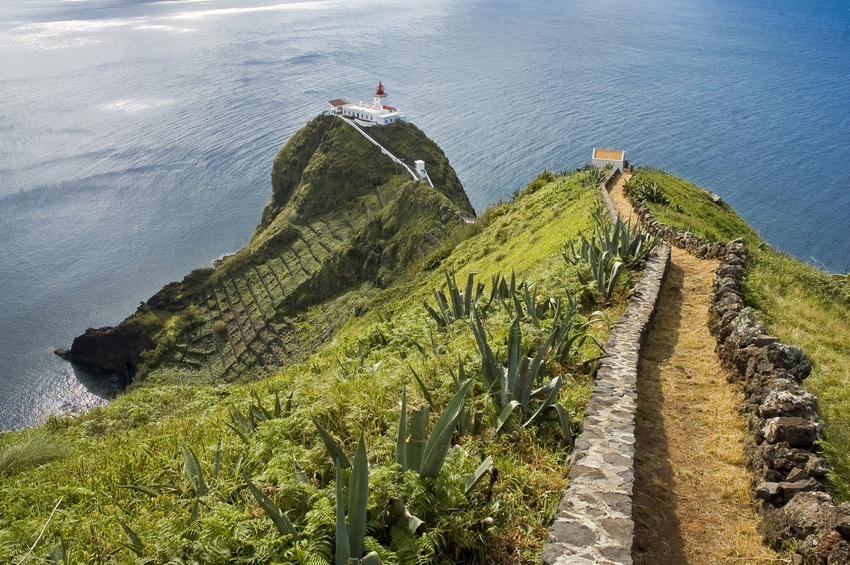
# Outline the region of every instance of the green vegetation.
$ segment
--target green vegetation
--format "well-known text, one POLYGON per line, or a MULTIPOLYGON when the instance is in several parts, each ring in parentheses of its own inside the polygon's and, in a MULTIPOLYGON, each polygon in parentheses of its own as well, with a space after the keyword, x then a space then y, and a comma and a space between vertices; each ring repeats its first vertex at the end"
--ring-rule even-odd
MULTIPOLYGON (((473 223, 461 219, 469 204, 443 154, 411 125, 381 129, 382 141, 405 160, 423 154, 438 190, 406 178, 367 141, 339 119, 320 117, 301 130, 277 155, 272 175, 274 193, 251 244, 213 269, 198 270, 154 295, 127 323, 152 340, 141 357, 144 380, 109 405, 76 417, 54 418, 37 431, 0 434, 0 560, 105 563, 535 563, 567 481, 572 440, 583 418, 604 341, 655 241, 621 222, 612 223, 599 212, 598 171, 544 172, 509 201, 492 205, 473 223)), ((816 367, 808 383, 820 397, 829 439, 824 445, 836 468, 836 493, 848 478, 848 343, 850 296, 846 283, 769 249, 729 208, 715 204, 705 192, 664 172, 640 168, 634 185, 653 187, 657 218, 713 239, 749 238, 754 258, 746 295, 778 336, 805 349, 816 367)))
MULTIPOLYGON (((547 529, 566 486, 571 437, 584 414, 602 341, 624 307, 621 299, 604 306, 560 255, 564 242, 594 228, 591 214, 599 198, 584 172, 567 175, 543 174, 511 201, 489 208, 466 239, 446 233, 432 253, 396 269, 383 287, 363 282, 335 295, 321 292, 298 299, 307 306, 289 319, 289 332, 305 342, 335 315, 339 325, 313 353, 280 369, 264 370, 262 363, 234 365, 234 383, 189 379, 177 384, 167 374, 171 349, 143 382, 112 403, 77 417, 53 418, 39 431, 63 439, 65 459, 23 468, 0 479, 0 562, 19 562, 45 529, 29 560, 59 555, 59 562, 342 563, 353 557, 364 563, 537 563, 547 529), (473 290, 457 294, 469 307, 454 323, 439 325, 423 306, 443 284, 456 287, 455 280, 472 281, 473 290), (497 400, 483 366, 502 383, 523 381, 497 400), (505 419, 502 406, 517 400, 528 401, 505 419), (493 283, 480 292, 471 272, 493 283), (487 362, 482 362, 479 341, 487 343, 487 362)), ((284 307, 250 295, 246 280, 256 281, 255 291, 287 270, 277 252, 260 264, 245 252, 228 259, 208 277, 206 301, 197 307, 206 321, 193 328, 189 314, 164 314, 159 331, 177 336, 208 335, 213 348, 244 342, 254 320, 266 312, 271 324, 284 321, 270 309, 284 307)), ((384 193, 385 209, 370 212, 373 219, 392 210, 408 210, 427 196, 401 184, 393 199, 384 193)), ((346 221, 340 214, 312 224, 330 247, 346 221)), ((363 213, 358 237, 384 237, 384 229, 373 229, 363 213)), ((632 276, 622 278, 614 297, 627 297, 632 276)), ((0 436, 0 445, 12 445, 26 435, 9 433, 0 436)), ((429 189, 434 199, 450 212, 446 198, 429 189)), ((293 271, 299 261, 283 252, 293 271)), ((470 233, 460 222, 455 233, 470 233)), ((191 312, 192 300, 178 312, 191 312)), ((398 224, 395 235, 409 228, 398 224)))
POLYGON ((577 266, 582 265, 589 271, 589 275, 582 275, 582 269, 577 272, 583 284, 590 285, 606 303, 611 300, 621 271, 642 265, 654 249, 655 239, 638 227, 632 227, 618 217, 613 224, 600 207, 593 211, 594 231, 589 241, 584 233, 579 233, 578 250, 573 240, 565 243, 562 256, 569 265, 577 266))
POLYGON ((397 124, 386 143, 391 150, 401 153, 421 150, 433 167, 437 191, 423 182, 416 182, 349 125, 336 117, 318 116, 293 136, 276 156, 272 172, 273 196, 249 245, 213 268, 194 270, 181 281, 169 283, 116 329, 99 330, 87 340, 76 340, 66 359, 96 365, 133 377, 135 387, 143 380, 151 384, 217 384, 224 382, 255 380, 306 358, 365 303, 404 274, 444 240, 472 209, 449 163, 436 145, 410 124, 397 124))
POLYGON ((64 442, 59 438, 40 429, 18 435, 9 435, 0 444, 0 476, 11 476, 26 470, 64 457, 69 451, 64 442))
POLYGON ((708 192, 663 171, 641 167, 630 181, 631 186, 656 186, 672 204, 648 203, 648 207, 659 221, 684 229, 711 240, 730 240, 741 236, 747 241, 751 256, 750 272, 744 282, 745 299, 757 312, 770 331, 784 342, 801 348, 812 362, 813 372, 804 385, 818 397, 827 440, 821 446, 834 467, 833 492, 840 500, 850 500, 850 355, 850 292, 845 277, 836 277, 771 248, 728 206, 714 203, 708 192))

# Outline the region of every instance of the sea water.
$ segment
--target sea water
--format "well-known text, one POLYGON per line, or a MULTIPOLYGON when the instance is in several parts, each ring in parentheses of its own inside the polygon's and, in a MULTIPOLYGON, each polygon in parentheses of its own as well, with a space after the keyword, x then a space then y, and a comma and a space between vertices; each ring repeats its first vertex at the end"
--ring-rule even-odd
POLYGON ((385 85, 390 101, 444 149, 477 210, 508 196, 547 167, 559 171, 585 165, 594 146, 624 149, 628 160, 667 169, 721 195, 774 246, 837 273, 850 269, 847 168, 850 163, 850 4, 836 1, 738 0, 424 1, 420 2, 243 0, 4 0, 0 5, 0 430, 35 425, 52 413, 82 410, 102 403, 120 383, 95 385, 51 353, 88 328, 116 324, 162 286, 247 244, 270 195, 270 167, 277 149, 334 97, 368 101, 379 80, 385 85))

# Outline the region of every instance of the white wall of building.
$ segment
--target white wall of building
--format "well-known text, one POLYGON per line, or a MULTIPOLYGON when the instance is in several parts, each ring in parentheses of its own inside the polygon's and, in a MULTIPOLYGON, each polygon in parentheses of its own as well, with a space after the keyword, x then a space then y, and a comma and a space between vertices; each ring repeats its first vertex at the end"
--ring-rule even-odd
POLYGON ((609 165, 611 165, 622 173, 624 169, 624 160, 594 159, 592 159, 591 164, 592 165, 599 168, 603 168, 603 169, 609 165))

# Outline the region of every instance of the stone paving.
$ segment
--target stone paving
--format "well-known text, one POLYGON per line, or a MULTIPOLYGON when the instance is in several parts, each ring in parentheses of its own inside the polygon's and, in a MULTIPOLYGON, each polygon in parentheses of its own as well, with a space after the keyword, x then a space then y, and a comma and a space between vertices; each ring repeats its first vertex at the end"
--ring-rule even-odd
POLYGON ((630 565, 634 526, 632 511, 635 447, 635 416, 637 396, 637 379, 640 350, 649 331, 656 304, 670 261, 670 246, 666 243, 659 243, 646 265, 629 305, 606 341, 605 350, 608 354, 598 371, 591 399, 587 409, 582 432, 576 441, 569 478, 569 487, 562 500, 543 550, 542 563, 546 565, 585 564, 614 565, 630 565))

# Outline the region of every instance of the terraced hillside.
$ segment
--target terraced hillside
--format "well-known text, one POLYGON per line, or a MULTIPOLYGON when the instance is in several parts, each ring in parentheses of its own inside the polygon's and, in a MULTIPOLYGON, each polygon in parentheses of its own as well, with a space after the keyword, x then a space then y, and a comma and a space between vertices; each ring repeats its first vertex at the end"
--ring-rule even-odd
POLYGON ((258 378, 306 358, 368 299, 444 238, 450 228, 474 213, 453 170, 439 148, 412 124, 395 123, 382 141, 389 150, 425 160, 436 188, 415 180, 341 119, 320 115, 295 134, 275 158, 272 174, 273 193, 250 245, 211 268, 193 271, 183 281, 170 283, 140 307, 135 314, 114 328, 91 329, 76 339, 70 351, 59 351, 67 360, 124 374, 127 379, 146 379, 156 383, 210 383, 258 378))
POLYGON ((183 335, 169 356, 148 370, 148 378, 179 382, 187 379, 192 381, 224 379, 229 382, 244 374, 260 371, 264 374, 304 357, 304 344, 322 340, 333 333, 335 326, 333 318, 317 319, 319 326, 305 327, 298 318, 298 308, 286 308, 286 300, 311 281, 331 257, 344 251, 346 242, 350 242, 357 230, 366 227, 367 215, 363 213, 357 216, 352 215, 346 224, 342 216, 317 221, 315 226, 309 223, 297 230, 296 240, 280 252, 259 262, 212 277, 205 289, 194 302, 205 320, 183 335), (219 320, 225 324, 226 330, 217 329, 219 320))

